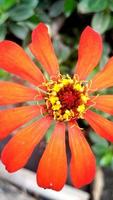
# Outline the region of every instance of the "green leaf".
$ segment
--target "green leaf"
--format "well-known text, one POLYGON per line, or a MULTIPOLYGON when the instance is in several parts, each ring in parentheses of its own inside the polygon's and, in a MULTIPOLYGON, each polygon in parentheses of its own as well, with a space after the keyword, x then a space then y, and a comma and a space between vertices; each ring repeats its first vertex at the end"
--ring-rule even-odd
POLYGON ((97 156, 101 156, 106 153, 106 152, 108 149, 109 148, 102 145, 96 144, 92 146, 92 148, 94 152, 97 156))
POLYGON ((108 0, 94 0, 92 3, 92 0, 81 0, 78 4, 78 11, 82 13, 85 13, 98 12, 102 11, 106 9, 108 5, 108 0))
POLYGON ((91 23, 93 28, 97 31, 102 34, 103 33, 107 30, 108 30, 110 23, 111 17, 109 13, 105 13, 101 12, 102 13, 97 13, 93 16, 92 21, 91 23))
POLYGON ((106 154, 101 158, 100 163, 101 166, 107 166, 111 164, 113 156, 111 152, 110 152, 106 154))
POLYGON ((25 39, 27 35, 29 30, 28 27, 17 24, 11 23, 13 24, 10 24, 9 28, 12 33, 18 38, 24 40, 25 39))
POLYGON ((7 25, 3 24, 1 25, 0 26, 0 40, 4 40, 7 32, 6 26, 7 25))
POLYGON ((10 14, 10 18, 14 21, 22 21, 27 19, 31 17, 34 13, 33 9, 30 7, 28 6, 30 5, 19 5, 17 6, 13 9, 12 10, 10 14))
POLYGON ((1 69, 0 70, 0 79, 4 80, 8 80, 10 78, 10 74, 7 72, 1 69))
POLYGON ((61 63, 67 60, 71 53, 71 49, 60 41, 61 40, 54 40, 54 47, 57 55, 59 59, 60 64, 61 63))
POLYGON ((60 1, 57 1, 51 6, 50 11, 49 13, 50 17, 56 17, 60 15, 64 10, 64 1, 62 0, 58 0, 60 1))
POLYGON ((37 20, 42 21, 45 23, 50 23, 51 19, 49 15, 47 15, 47 14, 43 9, 39 9, 39 7, 36 12, 36 15, 38 19, 37 19, 36 23, 39 21, 37 20))
POLYGON ((29 7, 34 8, 36 8, 39 2, 39 0, 23 0, 22 3, 22 5, 29 5, 29 7))
POLYGON ((107 148, 108 147, 108 143, 104 138, 100 137, 94 133, 92 131, 89 135, 89 136, 93 143, 100 145, 107 148))
POLYGON ((16 0, 0 0, 0 10, 4 10, 4 11, 9 9, 14 5, 16 4, 16 0))
POLYGON ((101 70, 105 64, 106 64, 109 58, 110 49, 110 45, 108 43, 104 42, 103 45, 103 52, 99 65, 99 70, 101 70))
POLYGON ((8 13, 2 13, 0 16, 0 24, 6 23, 4 22, 8 19, 9 15, 8 13))
POLYGON ((74 0, 65 0, 64 5, 64 12, 67 17, 71 15, 71 14, 74 10, 76 6, 76 1, 74 0))
POLYGON ((109 0, 109 8, 112 12, 113 10, 113 0, 109 0))
POLYGON ((98 12, 102 11, 106 9, 108 5, 108 0, 97 0, 93 1, 93 2, 92 4, 92 0, 89 0, 89 4, 90 8, 93 12, 98 12))

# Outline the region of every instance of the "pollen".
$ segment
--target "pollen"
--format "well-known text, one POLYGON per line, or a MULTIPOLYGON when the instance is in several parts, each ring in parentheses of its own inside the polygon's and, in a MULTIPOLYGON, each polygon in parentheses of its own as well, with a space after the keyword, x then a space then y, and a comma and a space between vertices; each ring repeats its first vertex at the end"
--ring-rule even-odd
POLYGON ((53 105, 60 99, 56 96, 50 96, 49 100, 52 105, 53 105))
POLYGON ((84 103, 88 103, 87 102, 90 98, 87 96, 83 94, 81 94, 81 98, 84 103))
POLYGON ((82 81, 79 81, 77 77, 75 75, 73 79, 68 75, 61 75, 59 78, 54 81, 55 80, 50 80, 46 83, 44 83, 44 87, 45 85, 47 89, 47 94, 45 94, 45 101, 47 112, 52 116, 54 120, 61 121, 68 121, 76 119, 83 118, 83 116, 87 108, 88 108, 87 103, 89 99, 88 92, 88 85, 82 81))
POLYGON ((52 109, 58 111, 61 107, 61 105, 60 104, 56 104, 52 106, 52 109))
POLYGON ((54 91, 52 92, 59 92, 60 90, 63 86, 63 84, 56 84, 54 85, 52 90, 54 91))
POLYGON ((83 113, 85 110, 85 105, 83 104, 81 105, 79 105, 77 109, 77 110, 79 113, 83 113))
POLYGON ((84 90, 84 86, 80 86, 82 85, 79 83, 75 83, 73 86, 74 89, 78 91, 83 92, 84 90))

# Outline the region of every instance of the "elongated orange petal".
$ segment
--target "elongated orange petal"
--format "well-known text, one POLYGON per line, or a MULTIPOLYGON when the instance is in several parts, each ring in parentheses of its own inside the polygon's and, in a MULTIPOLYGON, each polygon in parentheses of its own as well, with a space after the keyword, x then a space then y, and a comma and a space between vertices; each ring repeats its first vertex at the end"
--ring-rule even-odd
POLYGON ((1 83, 0 81, 0 105, 4 105, 13 104, 21 102, 29 101, 34 100, 38 100, 42 99, 42 98, 38 91, 37 91, 33 89, 28 88, 19 84, 15 83, 2 81, 1 83))
POLYGON ((4 138, 14 130, 28 121, 37 116, 40 114, 40 107, 36 106, 22 106, 24 107, 20 107, 6 110, 0 111, 0 139, 3 139, 4 138))
POLYGON ((78 188, 90 183, 93 179, 95 175, 95 171, 96 165, 95 158, 92 152, 90 147, 85 138, 79 127, 78 128, 77 124, 71 123, 70 122, 68 127, 69 131, 69 144, 71 151, 71 156, 70 169, 70 173, 73 185, 78 188))
POLYGON ((31 60, 28 56, 20 46, 13 42, 9 41, 5 40, 7 41, 4 41, 0 42, 0 68, 1 68, 9 72, 17 75, 26 80, 27 80, 36 85, 40 85, 44 80, 43 74, 42 73, 31 60))
POLYGON ((32 52, 38 60, 43 66, 49 74, 51 76, 53 76, 59 73, 59 67, 57 59, 55 55, 55 54, 51 41, 50 37, 48 33, 48 30, 47 26, 42 23, 41 23, 33 30, 32 35, 32 43, 30 44, 30 48, 32 52))
POLYGON ((94 103, 93 107, 94 107, 108 113, 112 115, 113 115, 113 95, 100 95, 102 96, 94 97, 93 95, 94 103))
POLYGON ((96 74, 92 80, 91 90, 94 91, 105 88, 113 86, 113 57, 111 57, 108 62, 103 69, 103 70, 96 74))
POLYGON ((9 172, 14 172, 23 167, 27 162, 33 151, 35 147, 40 141, 46 132, 50 125, 51 121, 49 118, 45 117, 20 130, 8 143, 3 150, 1 155, 1 159, 4 164, 9 172))
POLYGON ((38 185, 44 188, 50 188, 57 191, 61 190, 65 183, 67 175, 67 162, 66 158, 65 139, 65 125, 60 123, 57 123, 57 124, 54 131, 52 136, 49 142, 41 159, 39 165, 37 173, 37 179, 38 185))
POLYGON ((94 68, 98 63, 100 59, 102 52, 102 39, 100 35, 91 28, 92 27, 87 26, 83 32, 82 32, 79 45, 78 54, 78 60, 75 71, 75 74, 78 74, 80 79, 82 80, 82 79, 84 80, 94 68))
POLYGON ((85 113, 84 117, 86 120, 94 130, 94 131, 102 137, 103 137, 111 142, 113 142, 113 122, 112 122, 108 120, 96 113, 89 110, 85 113))

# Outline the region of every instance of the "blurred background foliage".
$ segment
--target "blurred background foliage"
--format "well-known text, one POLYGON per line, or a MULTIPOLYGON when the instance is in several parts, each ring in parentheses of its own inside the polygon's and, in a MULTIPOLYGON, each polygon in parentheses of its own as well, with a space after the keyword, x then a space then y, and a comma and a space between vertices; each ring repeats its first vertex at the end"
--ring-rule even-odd
MULTIPOLYGON (((75 64, 77 57, 77 51, 80 35, 83 29, 88 25, 92 26, 95 30, 102 34, 103 40, 103 44, 104 48, 102 58, 99 64, 92 73, 89 78, 91 78, 94 74, 100 70, 107 61, 110 56, 113 55, 113 0, 55 0, 0 0, 0 40, 8 39, 14 41, 24 47, 28 51, 27 47, 30 41, 31 37, 31 33, 38 23, 42 21, 48 25, 53 42, 59 61, 62 73, 68 73, 72 74, 75 64)), ((91 131, 87 124, 89 135, 89 140, 96 155, 97 163, 101 166, 110 166, 113 170, 113 145, 98 136, 91 131)), ((11 75, 4 71, 0 70, 0 79, 5 80, 11 79, 11 75)), ((113 89, 112 88, 105 90, 101 92, 105 94, 108 93, 113 93, 113 89)), ((106 114, 107 117, 112 120, 113 118, 106 114)), ((105 116, 102 112, 101 114, 105 116)))

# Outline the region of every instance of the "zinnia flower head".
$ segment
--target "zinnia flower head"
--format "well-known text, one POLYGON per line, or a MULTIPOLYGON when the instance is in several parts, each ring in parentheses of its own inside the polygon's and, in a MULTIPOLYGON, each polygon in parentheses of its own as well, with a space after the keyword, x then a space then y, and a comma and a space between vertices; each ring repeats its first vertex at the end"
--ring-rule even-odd
POLYGON ((89 123, 96 133, 112 142, 113 140, 113 123, 95 112, 91 111, 92 106, 110 114, 113 114, 113 95, 93 95, 92 93, 101 89, 113 86, 113 57, 110 59, 103 69, 94 76, 92 80, 88 81, 86 79, 99 62, 102 52, 102 41, 101 36, 90 27, 86 27, 81 36, 78 51, 78 58, 73 77, 69 75, 61 75, 57 59, 53 48, 51 42, 46 25, 41 23, 33 30, 32 37, 32 41, 30 45, 30 49, 43 68, 49 74, 49 79, 46 78, 41 71, 32 61, 20 46, 10 41, 4 41, 0 42, 0 67, 9 72, 19 76, 23 79, 28 81, 35 86, 30 88, 16 83, 1 81, 0 84, 0 105, 6 105, 29 101, 35 102, 32 104, 0 111, 0 138, 1 140, 8 136, 12 131, 27 123, 27 125, 18 130, 11 140, 5 146, 1 154, 1 159, 9 172, 14 172, 25 166, 33 151, 36 146, 44 136, 54 120, 55 127, 39 163, 37 171, 37 181, 38 185, 44 188, 50 188, 58 191, 62 189, 66 181, 67 175, 67 163, 65 137, 65 131, 68 130, 69 146, 71 151, 70 170, 70 175, 73 185, 78 188, 90 183, 94 178, 96 165, 94 156, 86 140, 83 131, 78 127, 77 120, 81 118, 86 120, 89 123), (40 100, 43 100, 41 105, 39 104, 40 100))

